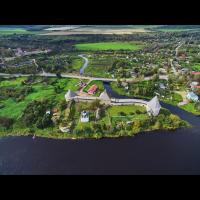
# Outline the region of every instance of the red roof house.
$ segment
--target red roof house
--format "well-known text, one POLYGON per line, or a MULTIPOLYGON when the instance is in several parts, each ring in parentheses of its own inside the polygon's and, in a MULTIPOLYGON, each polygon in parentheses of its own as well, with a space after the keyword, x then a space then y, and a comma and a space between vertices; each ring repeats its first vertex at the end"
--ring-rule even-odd
POLYGON ((200 72, 196 72, 194 71, 193 70, 192 75, 200 75, 200 72))
POLYGON ((98 89, 97 85, 92 85, 88 91, 88 94, 94 94, 97 90, 98 89))

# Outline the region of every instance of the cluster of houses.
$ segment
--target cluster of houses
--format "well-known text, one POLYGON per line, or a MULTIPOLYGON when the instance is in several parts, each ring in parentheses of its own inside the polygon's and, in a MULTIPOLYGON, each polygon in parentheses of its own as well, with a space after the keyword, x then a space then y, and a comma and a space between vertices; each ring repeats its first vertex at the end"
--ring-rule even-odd
POLYGON ((22 48, 16 48, 18 49, 13 49, 14 52, 16 57, 19 57, 29 55, 38 54, 43 53, 47 53, 51 51, 52 50, 46 49, 48 50, 38 50, 38 49, 31 51, 27 51, 20 49, 22 48))
MULTIPOLYGON (((188 92, 186 96, 188 100, 195 102, 199 101, 199 97, 198 96, 195 92, 196 89, 200 89, 200 83, 197 81, 193 81, 192 83, 191 81, 190 88, 191 86, 191 91, 188 92)), ((192 75, 200 75, 200 72, 192 72, 192 75)))

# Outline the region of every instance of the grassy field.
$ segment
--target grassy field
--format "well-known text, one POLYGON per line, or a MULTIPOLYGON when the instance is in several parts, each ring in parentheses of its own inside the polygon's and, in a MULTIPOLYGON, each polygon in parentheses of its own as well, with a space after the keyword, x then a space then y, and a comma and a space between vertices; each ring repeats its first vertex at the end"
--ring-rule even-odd
POLYGON ((193 69, 199 71, 200 71, 200 64, 196 63, 198 64, 193 65, 192 68, 193 69))
POLYGON ((111 121, 114 126, 114 123, 121 121, 130 121, 138 119, 141 120, 148 119, 149 116, 148 115, 146 112, 146 110, 143 106, 131 105, 126 105, 122 106, 114 106, 109 108, 108 111, 108 112, 111 117, 111 121), (140 112, 140 114, 137 114, 137 112, 140 112))
MULTIPOLYGON (((20 102, 16 102, 14 99, 10 98, 1 102, 0 103, 4 105, 4 107, 0 109, 0 116, 10 117, 16 119, 20 117, 22 113, 22 112, 29 103, 34 100, 39 100, 45 98, 49 99, 52 98, 57 102, 58 102, 64 99, 64 96, 68 89, 75 91, 79 88, 78 87, 77 83, 79 82, 79 79, 69 79, 65 78, 61 79, 52 78, 49 80, 53 81, 57 80, 58 81, 52 84, 54 85, 48 85, 48 86, 42 83, 38 83, 33 85, 33 92, 26 96, 24 100, 20 102), (54 89, 57 85, 61 90, 62 91, 58 94, 55 93, 55 89, 54 89)), ((4 86, 5 87, 11 87, 9 86, 16 87, 20 87, 21 81, 25 79, 26 78, 19 78, 15 79, 2 81, 0 83, 0 87, 4 86)))
POLYGON ((145 45, 129 42, 101 42, 97 43, 92 43, 76 44, 75 47, 76 49, 81 50, 91 51, 104 50, 136 50, 140 49, 145 45))
POLYGON ((138 110, 142 112, 145 112, 146 109, 144 108, 146 107, 134 105, 124 105, 122 106, 113 106, 109 108, 108 109, 109 114, 112 116, 121 116, 120 112, 124 112, 127 115, 134 115, 137 110, 138 112, 138 110))
POLYGON ((84 60, 81 58, 77 58, 73 59, 73 60, 71 65, 73 70, 77 72, 81 71, 80 70, 80 69, 84 63, 84 60))
POLYGON ((85 74, 90 75, 88 76, 100 77, 111 78, 112 73, 108 73, 109 69, 111 68, 115 58, 113 58, 113 56, 102 54, 104 55, 98 55, 94 57, 90 57, 88 66, 85 70, 85 74))

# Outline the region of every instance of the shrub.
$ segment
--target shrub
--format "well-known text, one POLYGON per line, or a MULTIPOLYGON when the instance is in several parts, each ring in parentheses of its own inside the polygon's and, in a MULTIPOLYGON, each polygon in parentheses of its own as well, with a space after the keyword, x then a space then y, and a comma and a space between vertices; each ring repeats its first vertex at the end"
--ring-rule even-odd
POLYGON ((135 113, 137 114, 141 114, 143 113, 139 110, 136 110, 135 113))
POLYGON ((7 129, 8 129, 12 126, 14 122, 13 119, 5 117, 0 117, 0 125, 6 128, 7 129))
POLYGON ((196 112, 197 111, 200 111, 200 102, 196 102, 194 107, 195 107, 196 112))
POLYGON ((118 113, 120 114, 118 115, 125 116, 126 116, 126 113, 122 111, 118 113))

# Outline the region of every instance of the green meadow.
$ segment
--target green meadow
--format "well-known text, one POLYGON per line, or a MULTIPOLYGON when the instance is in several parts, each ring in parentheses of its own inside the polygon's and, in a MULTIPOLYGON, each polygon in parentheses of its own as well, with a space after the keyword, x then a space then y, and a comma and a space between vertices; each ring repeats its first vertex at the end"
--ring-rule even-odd
POLYGON ((76 44, 75 47, 76 49, 81 50, 97 51, 98 50, 137 50, 141 49, 144 45, 138 43, 130 42, 100 42, 98 43, 88 43, 76 44))
MULTIPOLYGON (((17 119, 21 116, 22 112, 30 102, 34 100, 49 99, 54 99, 55 103, 64 100, 64 96, 68 89, 75 91, 78 89, 78 85, 79 79, 69 79, 65 78, 61 79, 51 78, 48 80, 50 80, 52 84, 47 85, 43 83, 37 83, 32 85, 33 91, 33 92, 27 95, 23 101, 17 102, 12 98, 8 98, 7 100, 0 100, 0 104, 4 106, 4 107, 0 109, 0 116, 9 117, 16 119, 17 119), (55 87, 57 87, 62 91, 58 93, 55 92, 55 87)), ((5 80, 0 82, 0 88, 3 87, 9 87, 18 88, 22 87, 21 82, 25 80, 27 78, 16 78, 18 79, 5 80)), ((40 79, 39 77, 38 80, 40 79)))

